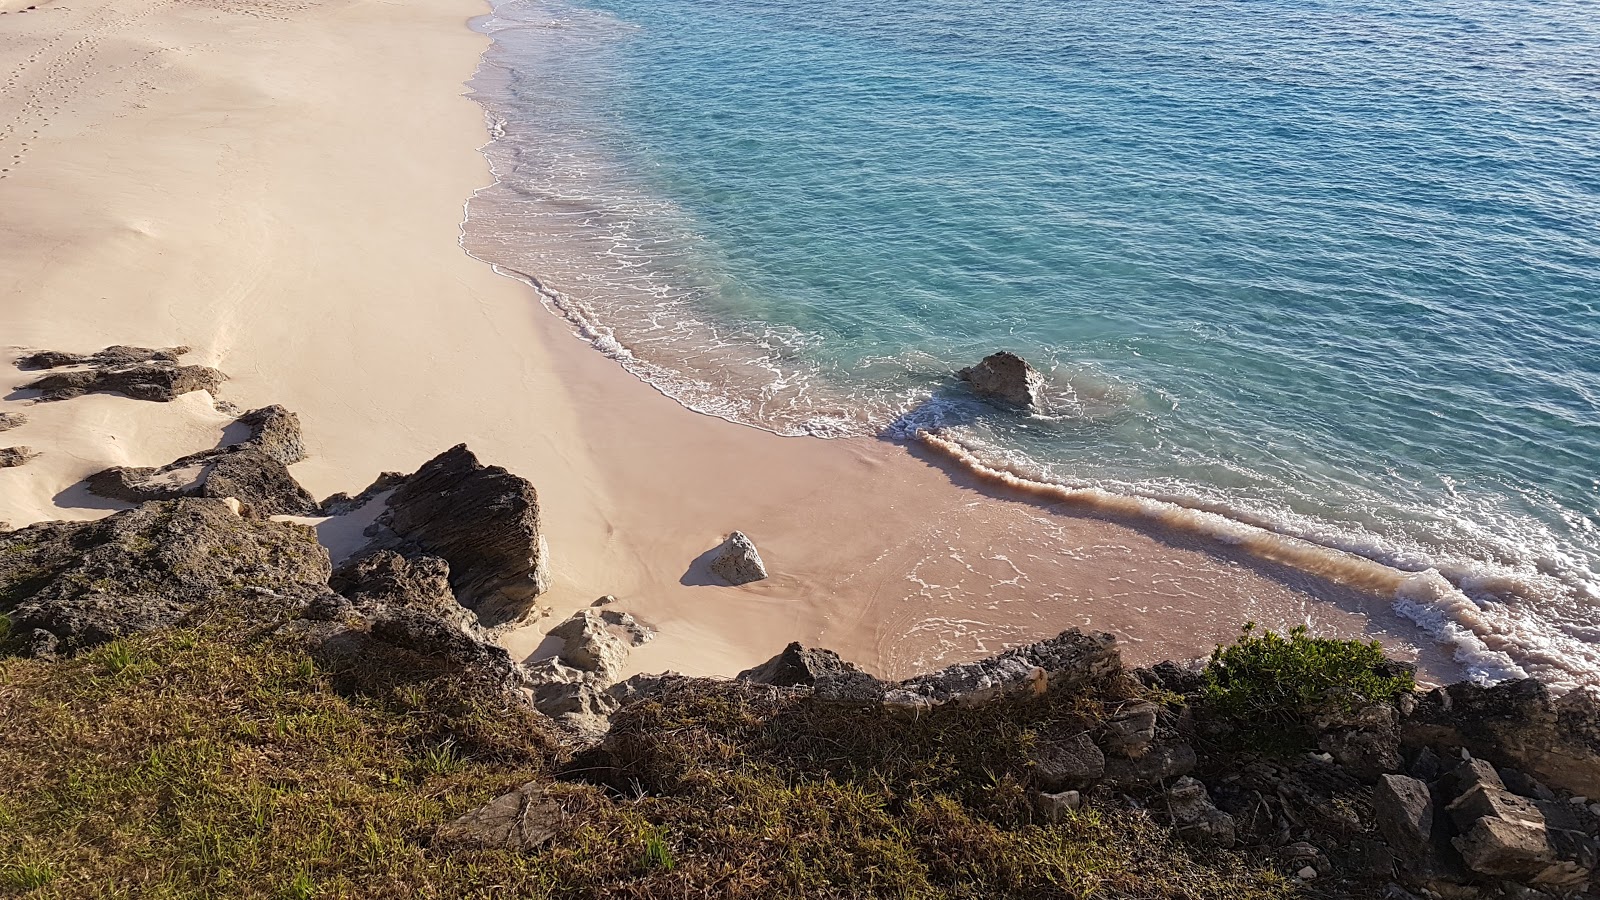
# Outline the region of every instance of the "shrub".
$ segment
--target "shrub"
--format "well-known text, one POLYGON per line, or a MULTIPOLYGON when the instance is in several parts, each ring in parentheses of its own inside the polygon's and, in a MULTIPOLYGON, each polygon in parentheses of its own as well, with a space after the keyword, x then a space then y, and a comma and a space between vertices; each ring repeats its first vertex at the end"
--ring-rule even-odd
POLYGON ((1300 723, 1319 713, 1341 708, 1347 711, 1377 702, 1391 701, 1416 687, 1412 672, 1387 660, 1379 643, 1312 637, 1304 625, 1292 629, 1286 637, 1273 632, 1256 635, 1254 623, 1249 623, 1234 644, 1215 648, 1205 671, 1207 707, 1228 718, 1284 724, 1300 723))

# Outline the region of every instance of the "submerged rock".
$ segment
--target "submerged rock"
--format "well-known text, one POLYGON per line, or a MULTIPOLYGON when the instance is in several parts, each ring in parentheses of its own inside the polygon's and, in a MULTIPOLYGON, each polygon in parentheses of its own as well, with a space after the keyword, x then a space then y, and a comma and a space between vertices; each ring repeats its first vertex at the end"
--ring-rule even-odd
POLYGON ((85 482, 90 491, 99 496, 135 502, 191 497, 238 498, 253 515, 313 515, 321 509, 313 497, 300 486, 287 469, 287 465, 306 458, 298 417, 283 407, 274 405, 242 414, 236 423, 249 428, 249 437, 239 443, 186 456, 161 467, 114 467, 91 475, 85 482))
POLYGON ((740 531, 733 531, 727 538, 710 564, 711 571, 732 585, 737 586, 765 579, 769 576, 754 543, 740 531))
POLYGON ((501 627, 525 622, 542 614, 535 599, 549 587, 548 549, 541 529, 537 493, 530 483, 498 466, 484 466, 463 443, 439 455, 395 487, 378 522, 382 534, 376 544, 409 555, 424 554, 438 557, 448 562, 451 586, 459 603, 474 612, 484 627, 501 627))
POLYGON ((0 468, 20 467, 38 456, 38 452, 27 446, 17 446, 13 447, 0 448, 0 468))
POLYGON ((60 369, 26 384, 25 388, 42 391, 40 401, 59 401, 95 392, 116 393, 135 399, 158 402, 170 401, 180 395, 198 390, 214 392, 227 377, 211 367, 180 365, 178 359, 189 350, 185 347, 160 349, 114 346, 93 354, 85 355, 46 351, 23 357, 17 364, 24 369, 60 369))
POLYGON ((1043 376, 1018 355, 1002 350, 987 357, 977 365, 959 370, 957 376, 970 385, 974 392, 982 396, 1001 400, 1017 406, 1034 407, 1042 404, 1043 376))

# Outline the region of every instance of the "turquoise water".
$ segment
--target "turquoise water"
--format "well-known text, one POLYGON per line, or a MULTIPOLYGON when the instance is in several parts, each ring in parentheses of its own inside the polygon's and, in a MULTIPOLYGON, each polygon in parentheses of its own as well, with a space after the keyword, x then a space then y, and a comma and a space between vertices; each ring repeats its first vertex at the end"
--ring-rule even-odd
POLYGON ((1179 502, 1411 572, 1437 569, 1450 584, 1398 594, 1397 605, 1487 677, 1529 671, 1569 683, 1600 681, 1600 15, 1584 2, 1250 2, 929 0, 876 5, 824 0, 510 0, 483 25, 497 38, 475 83, 498 134, 487 151, 501 183, 470 206, 466 245, 481 257, 538 280, 550 302, 606 352, 690 407, 788 434, 912 436, 936 428, 971 461, 1043 481, 1179 502), (1033 417, 993 409, 966 395, 949 373, 1003 347, 1050 371, 1050 404, 1033 417))

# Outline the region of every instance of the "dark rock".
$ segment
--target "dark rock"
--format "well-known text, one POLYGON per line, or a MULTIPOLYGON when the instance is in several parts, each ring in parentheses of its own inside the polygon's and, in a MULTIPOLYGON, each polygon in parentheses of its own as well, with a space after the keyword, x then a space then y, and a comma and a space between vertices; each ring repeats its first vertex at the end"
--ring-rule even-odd
POLYGON ((563 829, 566 815, 558 798, 549 787, 530 781, 519 789, 496 798, 485 805, 440 828, 435 835, 434 845, 441 849, 502 850, 520 854, 535 850, 554 839, 563 829))
POLYGON ((96 366, 116 366, 150 362, 163 363, 177 363, 180 357, 190 352, 190 348, 185 346, 166 348, 144 348, 120 345, 115 345, 90 354, 75 354, 57 351, 41 351, 18 358, 17 367, 23 369, 50 369, 71 366, 89 365, 96 366))
POLYGON ((27 419, 25 415, 20 413, 0 412, 0 432, 7 431, 20 426, 26 423, 27 419))
POLYGON ((1071 788, 1085 788, 1106 774, 1106 757, 1086 733, 1059 740, 1045 740, 1038 743, 1028 755, 1031 777, 1041 790, 1053 792, 1071 788))
POLYGON ((974 392, 981 396, 998 399, 1017 406, 1032 407, 1041 405, 1044 377, 1019 356, 1002 350, 985 358, 978 365, 959 370, 956 375, 971 386, 974 392))
POLYGON ((736 676, 737 680, 777 686, 811 686, 822 680, 862 672, 857 666, 844 660, 835 652, 823 649, 806 649, 798 642, 792 642, 779 654, 761 665, 742 671, 736 676))
POLYGON ((1201 668, 1192 665, 1187 666, 1171 661, 1163 661, 1149 668, 1134 669, 1134 674, 1147 687, 1168 691, 1180 695, 1192 694, 1203 690, 1205 685, 1205 677, 1201 668))
POLYGON ((1374 805, 1378 828, 1394 849, 1413 858, 1419 858, 1427 854, 1433 827, 1434 811, 1432 798, 1428 787, 1424 782, 1402 775, 1386 774, 1380 777, 1374 791, 1374 805))
POLYGON ((180 365, 177 358, 187 352, 187 348, 154 349, 126 347, 111 347, 94 354, 80 355, 46 351, 23 357, 18 363, 21 368, 45 368, 56 370, 28 384, 27 388, 41 391, 41 401, 63 400, 93 392, 115 393, 141 400, 164 402, 191 391, 206 390, 214 393, 227 376, 209 367, 180 365))
POLYGON ((19 467, 40 455, 30 447, 22 446, 0 448, 0 468, 19 467))
POLYGON ((735 530, 727 538, 710 564, 710 570, 731 585, 737 586, 766 579, 769 575, 753 542, 741 532, 735 530))
POLYGON ((434 458, 395 488, 378 523, 390 532, 393 548, 407 554, 420 553, 440 557, 449 564, 451 585, 460 604, 474 611, 485 627, 509 626, 527 621, 542 614, 534 599, 549 587, 548 552, 540 526, 537 494, 531 484, 499 467, 482 465, 463 443, 434 458))
POLYGON ((1512 768, 1497 769, 1502 781, 1507 789, 1523 796, 1546 801, 1556 800, 1556 794, 1539 781, 1519 770, 1512 768))
POLYGON ((1014 648, 988 659, 954 665, 940 671, 906 680, 889 688, 882 701, 892 709, 913 713, 951 702, 976 704, 1007 695, 1032 693, 1041 694, 1049 688, 1085 685, 1121 671, 1121 661, 1112 636, 1104 633, 1086 634, 1071 628, 1051 639, 1014 648))
POLYGON ((1136 758, 1130 759, 1112 757, 1106 760, 1105 779, 1109 785, 1124 789, 1154 787, 1165 781, 1186 775, 1193 771, 1197 763, 1197 756, 1192 746, 1186 743, 1174 742, 1158 742, 1149 746, 1144 754, 1136 758))
POLYGON ((1436 689, 1421 697, 1416 708, 1402 725, 1402 740, 1407 747, 1432 747, 1441 754, 1463 746, 1474 755, 1522 770, 1550 786, 1586 796, 1600 796, 1600 693, 1579 688, 1556 698, 1537 680, 1523 679, 1485 686, 1465 682, 1436 689))
POLYGON ((408 608, 431 613, 455 625, 465 633, 476 635, 477 618, 457 602, 449 584, 449 566, 444 560, 429 556, 406 557, 389 550, 379 550, 343 564, 330 579, 330 588, 349 599, 356 607, 370 611, 383 607, 408 608))
POLYGON ((133 503, 193 496, 238 499, 252 515, 313 515, 320 511, 317 503, 290 474, 286 466, 305 457, 297 416, 279 405, 246 412, 237 421, 250 429, 250 437, 239 443, 186 456, 159 468, 135 467, 115 467, 90 475, 85 484, 96 495, 133 503))
POLYGON ((1135 757, 1143 754, 1155 737, 1159 706, 1147 701, 1135 701, 1123 705, 1108 718, 1101 741, 1110 754, 1125 757, 1135 757))
POLYGON ((1398 772, 1403 764, 1400 752, 1399 712, 1394 707, 1384 703, 1361 708, 1351 713, 1335 712, 1323 715, 1315 724, 1318 732, 1318 747, 1333 757, 1335 761, 1366 781, 1376 780, 1381 774, 1398 772))
POLYGON ((508 683, 520 678, 520 672, 504 649, 475 638, 462 630, 459 625, 439 615, 421 609, 389 608, 373 616, 370 623, 370 635, 379 641, 437 661, 452 669, 473 669, 490 673, 508 683))
POLYGON ((1233 818, 1213 805, 1204 784, 1192 777, 1182 776, 1165 793, 1163 806, 1180 836, 1192 842, 1228 848, 1236 843, 1236 832, 1233 818))
POLYGON ((92 522, 41 524, 0 535, 0 612, 9 616, 17 633, 41 629, 54 635, 65 652, 178 622, 213 600, 232 598, 239 607, 260 610, 263 616, 298 608, 326 589, 329 560, 310 528, 293 524, 241 518, 229 504, 208 498, 151 503, 92 522))
POLYGON ((1408 774, 1412 777, 1425 782, 1430 782, 1439 777, 1443 770, 1443 764, 1438 754, 1430 747, 1423 747, 1414 756, 1408 767, 1408 774))
POLYGON ((363 507, 385 493, 392 491, 409 477, 403 473, 384 472, 368 487, 354 497, 344 492, 335 493, 324 500, 321 505, 320 514, 326 516, 337 516, 347 514, 363 507))

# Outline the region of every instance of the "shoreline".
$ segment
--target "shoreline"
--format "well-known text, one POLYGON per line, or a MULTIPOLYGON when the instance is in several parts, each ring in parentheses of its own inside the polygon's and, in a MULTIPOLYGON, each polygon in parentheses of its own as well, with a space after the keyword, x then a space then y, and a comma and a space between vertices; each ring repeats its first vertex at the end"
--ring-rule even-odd
MULTIPOLYGON (((246 408, 280 402, 302 416, 312 455, 293 472, 316 495, 358 490, 383 470, 408 470, 457 441, 537 485, 553 551, 555 615, 505 640, 519 658, 533 653, 548 628, 605 593, 662 632, 629 660, 633 670, 727 675, 766 659, 791 640, 831 647, 880 674, 910 673, 981 656, 1079 624, 1124 635, 1132 661, 1201 655, 1252 618, 1271 628, 1308 620, 1319 633, 1379 637, 1398 651, 1419 652, 1428 677, 1454 681, 1456 666, 1384 601, 1206 543, 992 496, 900 446, 869 439, 784 438, 687 410, 583 344, 519 282, 468 256, 457 243, 463 203, 488 180, 485 115, 464 86, 490 38, 467 27, 479 3, 439 10, 344 4, 303 9, 289 2, 186 8, 148 0, 6 19, 12 38, 0 51, 29 99, 0 145, 9 158, 27 131, 26 159, 1 181, 0 330, 9 346, 87 351, 116 343, 194 346, 193 360, 231 374, 221 396, 246 408), (741 589, 692 583, 691 563, 736 528, 753 536, 775 577, 741 589), (69 57, 70 36, 88 44, 69 57)), ((107 465, 157 465, 216 443, 226 417, 196 400, 160 405, 96 395, 52 404, 0 403, 34 420, 4 437, 44 453, 28 466, 0 471, 0 521, 96 517, 115 504, 84 508, 72 485, 107 465)), ((10 389, 27 378, 11 368, 10 389)))

